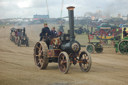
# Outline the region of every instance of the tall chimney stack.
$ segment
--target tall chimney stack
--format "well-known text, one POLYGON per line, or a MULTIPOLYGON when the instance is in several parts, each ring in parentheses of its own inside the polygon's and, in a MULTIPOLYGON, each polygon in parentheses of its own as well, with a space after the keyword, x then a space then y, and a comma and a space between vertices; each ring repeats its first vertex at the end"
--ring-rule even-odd
POLYGON ((68 8, 67 6, 69 17, 69 22, 70 34, 70 41, 74 41, 75 40, 74 29, 74 8, 76 7, 70 6, 68 8))

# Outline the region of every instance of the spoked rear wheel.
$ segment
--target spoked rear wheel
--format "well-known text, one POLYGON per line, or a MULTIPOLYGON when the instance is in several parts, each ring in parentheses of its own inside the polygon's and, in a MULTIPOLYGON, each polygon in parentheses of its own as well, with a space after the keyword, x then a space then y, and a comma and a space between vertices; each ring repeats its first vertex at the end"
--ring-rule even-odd
POLYGON ((90 70, 92 62, 91 60, 91 56, 84 51, 82 52, 81 53, 79 59, 80 63, 79 64, 80 67, 83 72, 88 72, 90 70))
POLYGON ((48 61, 47 54, 46 55, 47 49, 48 49, 46 44, 44 43, 46 42, 37 42, 34 48, 34 60, 36 65, 41 69, 46 69, 47 65, 48 65, 48 61))
POLYGON ((60 71, 64 73, 64 74, 68 73, 70 65, 70 62, 68 54, 65 52, 61 52, 58 58, 58 62, 60 71))

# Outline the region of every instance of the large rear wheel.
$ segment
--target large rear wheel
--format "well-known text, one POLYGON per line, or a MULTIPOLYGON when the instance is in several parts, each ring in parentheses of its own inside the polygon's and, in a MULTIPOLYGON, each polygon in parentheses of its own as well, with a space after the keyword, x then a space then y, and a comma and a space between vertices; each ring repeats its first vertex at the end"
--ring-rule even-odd
POLYGON ((92 62, 91 60, 91 56, 86 52, 84 51, 82 52, 81 53, 79 59, 80 62, 79 63, 80 69, 84 72, 88 72, 90 70, 92 62))
POLYGON ((58 58, 58 62, 60 71, 64 73, 64 74, 68 73, 70 65, 69 55, 65 52, 61 52, 58 58))
POLYGON ((47 50, 48 50, 46 43, 41 41, 42 42, 37 42, 34 48, 34 60, 36 65, 41 69, 46 69, 46 68, 48 65, 47 50))

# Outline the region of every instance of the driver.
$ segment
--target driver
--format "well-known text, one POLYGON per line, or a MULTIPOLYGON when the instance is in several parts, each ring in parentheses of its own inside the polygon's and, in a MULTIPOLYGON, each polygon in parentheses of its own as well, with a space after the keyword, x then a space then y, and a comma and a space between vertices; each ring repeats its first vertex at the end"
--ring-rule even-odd
POLYGON ((124 28, 123 35, 123 37, 126 37, 128 34, 126 31, 126 28, 124 28))
POLYGON ((48 23, 44 23, 44 27, 43 27, 41 32, 40 35, 40 41, 42 41, 42 39, 45 39, 45 41, 49 49, 50 39, 49 38, 51 35, 51 33, 49 28, 47 24, 48 23))

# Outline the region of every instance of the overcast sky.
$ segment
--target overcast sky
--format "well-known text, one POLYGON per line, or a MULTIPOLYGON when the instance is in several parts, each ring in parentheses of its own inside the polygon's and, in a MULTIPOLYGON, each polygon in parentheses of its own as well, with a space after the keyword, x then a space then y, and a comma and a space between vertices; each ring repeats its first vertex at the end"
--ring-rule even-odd
MULTIPOLYGON (((67 16, 68 14, 66 7, 72 5, 76 7, 75 10, 75 15, 78 16, 82 16, 87 12, 96 12, 97 10, 101 10, 103 14, 104 12, 105 14, 118 15, 116 14, 120 13, 124 15, 127 15, 128 13, 128 0, 64 0, 63 12, 62 16, 67 16)), ((13 18, 22 17, 28 18, 26 17, 32 18, 34 14, 42 14, 47 15, 46 0, 0 0, 0 19, 7 18, 13 18)), ((50 17, 54 18, 59 17, 60 17, 61 11, 62 0, 47 0, 48 2, 49 11, 50 17)))

